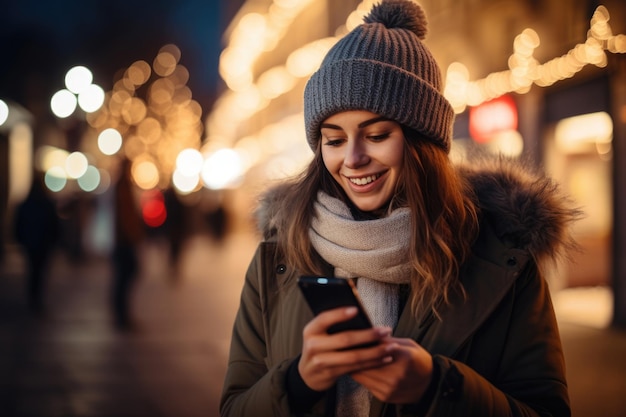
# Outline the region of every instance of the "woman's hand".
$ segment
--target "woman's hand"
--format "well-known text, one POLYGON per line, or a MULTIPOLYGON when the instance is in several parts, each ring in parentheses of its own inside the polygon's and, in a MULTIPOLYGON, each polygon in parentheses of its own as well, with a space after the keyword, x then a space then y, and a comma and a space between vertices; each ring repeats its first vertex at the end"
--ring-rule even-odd
POLYGON ((303 331, 303 351, 298 366, 298 370, 305 383, 313 390, 322 391, 331 387, 341 375, 383 365, 392 360, 389 353, 395 346, 385 342, 391 333, 391 329, 386 327, 376 327, 371 329, 339 332, 331 335, 327 334, 327 329, 334 324, 354 317, 357 313, 357 309, 352 307, 328 310, 318 315, 306 325, 303 331), (375 342, 376 346, 364 348, 349 349, 351 346, 375 342))
POLYGON ((387 343, 391 349, 390 354, 394 359, 383 366, 353 372, 351 375, 353 379, 368 389, 378 399, 385 402, 401 404, 415 403, 419 401, 426 390, 432 378, 433 364, 432 355, 411 339, 395 338, 388 338, 387 343))

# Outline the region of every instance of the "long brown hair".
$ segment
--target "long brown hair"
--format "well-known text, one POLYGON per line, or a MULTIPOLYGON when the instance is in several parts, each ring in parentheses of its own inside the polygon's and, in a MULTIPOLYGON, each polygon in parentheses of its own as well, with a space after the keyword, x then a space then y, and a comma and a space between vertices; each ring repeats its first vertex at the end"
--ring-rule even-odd
POLYGON ((403 160, 403 170, 397 193, 399 206, 411 207, 412 238, 410 244, 410 261, 414 270, 412 278, 411 307, 415 313, 431 309, 437 315, 436 304, 440 301, 447 303, 450 292, 456 288, 461 289, 458 278, 461 266, 470 254, 472 245, 478 232, 478 215, 471 188, 455 169, 446 153, 439 147, 431 142, 421 139, 418 134, 405 129, 406 151, 403 160))
MULTIPOLYGON (((441 301, 447 302, 450 292, 459 286, 458 278, 460 267, 469 254, 478 229, 477 211, 469 187, 458 175, 444 150, 409 129, 403 129, 405 138, 402 174, 395 193, 389 204, 388 210, 404 207, 411 207, 412 238, 410 242, 410 261, 413 267, 410 304, 414 314, 431 310, 437 315, 436 304, 441 301)), ((309 230, 318 191, 322 191, 351 205, 349 199, 324 166, 319 141, 313 160, 301 174, 291 180, 275 218, 276 235, 279 246, 289 264, 306 274, 321 274, 321 269, 309 237, 309 230)))

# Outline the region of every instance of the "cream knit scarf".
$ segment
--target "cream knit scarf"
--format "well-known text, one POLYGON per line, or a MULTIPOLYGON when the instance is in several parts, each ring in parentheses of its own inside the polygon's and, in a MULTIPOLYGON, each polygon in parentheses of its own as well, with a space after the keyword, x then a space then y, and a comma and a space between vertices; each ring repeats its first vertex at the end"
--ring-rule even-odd
MULTIPOLYGON (((309 233, 312 245, 322 258, 335 267, 335 276, 343 278, 358 278, 357 287, 363 303, 375 326, 388 326, 393 328, 397 322, 399 306, 399 284, 409 283, 411 267, 409 263, 408 244, 410 237, 410 210, 405 208, 395 210, 388 217, 372 220, 358 221, 354 220, 348 208, 343 202, 319 191, 315 207, 316 212, 309 233)), ((368 417, 371 394, 363 387, 347 376, 339 379, 338 384, 337 417, 368 417)))

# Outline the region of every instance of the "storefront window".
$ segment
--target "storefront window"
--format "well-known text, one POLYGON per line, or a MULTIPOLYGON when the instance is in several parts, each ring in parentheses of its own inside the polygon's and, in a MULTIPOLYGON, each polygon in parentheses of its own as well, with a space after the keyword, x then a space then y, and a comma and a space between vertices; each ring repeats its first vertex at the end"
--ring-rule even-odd
POLYGON ((555 123, 548 134, 545 151, 545 165, 550 174, 557 180, 574 201, 584 212, 584 218, 576 224, 574 232, 582 250, 574 256, 574 262, 568 262, 560 267, 556 285, 562 288, 567 287, 609 285, 610 281, 611 249, 611 233, 613 225, 612 204, 611 144, 613 131, 613 124, 610 116, 605 112, 597 112, 562 119, 555 123))

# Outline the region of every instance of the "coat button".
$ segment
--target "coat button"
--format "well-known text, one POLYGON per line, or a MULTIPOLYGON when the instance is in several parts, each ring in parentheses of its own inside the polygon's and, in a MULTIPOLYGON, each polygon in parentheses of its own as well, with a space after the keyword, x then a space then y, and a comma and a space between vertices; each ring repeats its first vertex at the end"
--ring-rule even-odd
POLYGON ((279 264, 276 268, 276 273, 279 274, 284 274, 286 271, 287 270, 286 265, 282 264, 279 264))
POLYGON ((442 397, 451 400, 457 399, 462 392, 462 388, 464 380, 464 376, 460 372, 455 366, 451 366, 443 382, 442 387, 442 397))

